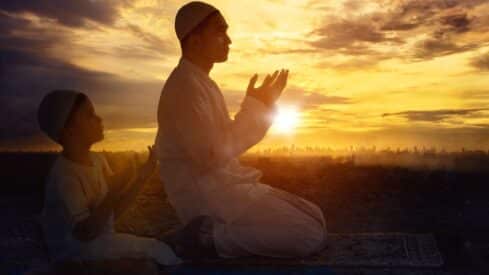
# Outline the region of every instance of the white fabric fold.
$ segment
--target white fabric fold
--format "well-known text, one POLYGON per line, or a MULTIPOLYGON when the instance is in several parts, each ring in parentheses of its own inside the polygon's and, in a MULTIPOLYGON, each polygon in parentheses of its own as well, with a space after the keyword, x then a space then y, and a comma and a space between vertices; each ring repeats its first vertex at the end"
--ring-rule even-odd
POLYGON ((254 98, 246 96, 234 118, 230 118, 221 91, 214 81, 202 70, 185 59, 181 59, 177 67, 172 71, 163 88, 158 109, 158 131, 155 143, 159 160, 160 176, 169 200, 183 225, 199 215, 207 215, 212 217, 215 223, 213 234, 216 250, 221 257, 236 257, 250 255, 259 255, 277 257, 301 257, 318 250, 325 241, 326 231, 324 217, 319 207, 297 196, 271 187, 260 182, 263 173, 254 168, 242 166, 238 160, 239 156, 262 139, 270 127, 275 108, 271 108, 254 98))
POLYGON ((216 83, 204 72, 186 59, 182 58, 165 83, 160 100, 158 111, 159 130, 155 141, 160 164, 160 175, 168 194, 168 198, 175 208, 180 219, 185 222, 200 214, 210 215, 219 220, 231 221, 237 215, 242 212, 253 199, 267 192, 268 186, 257 185, 262 175, 260 171, 254 168, 241 166, 237 158, 248 149, 262 139, 271 125, 274 109, 251 97, 245 97, 234 119, 230 118, 222 93, 216 83))

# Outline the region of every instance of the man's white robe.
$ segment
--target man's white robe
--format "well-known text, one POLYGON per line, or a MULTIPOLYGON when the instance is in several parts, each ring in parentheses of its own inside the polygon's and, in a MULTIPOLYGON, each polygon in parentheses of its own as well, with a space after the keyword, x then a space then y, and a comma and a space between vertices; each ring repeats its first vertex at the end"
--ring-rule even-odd
POLYGON ((183 225, 198 215, 210 215, 215 222, 213 234, 217 252, 222 257, 233 257, 256 255, 279 257, 295 257, 310 254, 323 246, 326 236, 325 222, 321 210, 314 204, 290 193, 259 183, 262 173, 255 168, 241 166, 238 160, 239 156, 262 139, 271 125, 274 109, 247 95, 233 121, 229 116, 222 93, 216 83, 201 69, 186 59, 182 58, 167 80, 162 91, 158 108, 158 131, 155 143, 160 165, 160 175, 169 199, 183 225))

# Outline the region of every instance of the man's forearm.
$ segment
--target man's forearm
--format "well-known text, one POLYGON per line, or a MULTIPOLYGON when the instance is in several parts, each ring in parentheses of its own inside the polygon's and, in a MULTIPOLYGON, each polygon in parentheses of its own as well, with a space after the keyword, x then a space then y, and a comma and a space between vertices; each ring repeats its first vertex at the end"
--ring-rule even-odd
POLYGON ((223 163, 226 163, 229 159, 237 157, 256 144, 264 137, 270 126, 274 109, 264 105, 263 103, 252 97, 245 97, 240 110, 236 115, 232 123, 223 132, 219 132, 221 138, 216 138, 217 142, 213 141, 214 149, 213 153, 214 159, 205 163, 209 167, 218 166, 223 163))

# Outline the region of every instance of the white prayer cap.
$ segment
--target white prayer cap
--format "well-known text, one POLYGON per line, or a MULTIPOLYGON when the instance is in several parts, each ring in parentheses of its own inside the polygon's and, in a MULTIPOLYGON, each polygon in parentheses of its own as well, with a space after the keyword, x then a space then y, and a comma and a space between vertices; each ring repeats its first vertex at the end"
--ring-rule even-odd
POLYGON ((179 9, 176 16, 175 21, 175 29, 178 39, 181 41, 194 29, 207 17, 214 12, 219 12, 219 10, 213 6, 209 4, 202 2, 198 1, 194 1, 186 4, 179 9))
POLYGON ((71 90, 56 90, 47 94, 40 103, 37 115, 40 128, 45 134, 55 141, 59 143, 60 134, 66 123, 71 113, 77 97, 84 94, 71 90))

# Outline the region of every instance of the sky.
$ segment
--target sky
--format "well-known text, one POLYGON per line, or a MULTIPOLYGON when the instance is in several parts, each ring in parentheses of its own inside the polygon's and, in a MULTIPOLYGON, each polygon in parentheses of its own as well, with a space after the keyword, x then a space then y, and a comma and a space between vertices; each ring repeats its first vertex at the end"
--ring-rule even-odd
MULTIPOLYGON (((290 70, 288 84, 279 102, 281 112, 268 134, 254 149, 288 145, 339 148, 354 146, 385 148, 424 146, 448 150, 473 149, 489 150, 489 0, 381 0, 309 1, 270 0, 266 1, 208 1, 221 11, 229 26, 228 33, 232 41, 228 62, 215 64, 210 76, 219 84, 232 116, 238 111, 250 78, 255 72, 261 77, 283 67, 290 70)), ((157 1, 127 0, 115 1, 13 0, 0 2, 0 149, 44 150, 59 148, 40 132, 36 118, 37 107, 45 94, 54 89, 75 89, 86 93, 92 100, 105 125, 105 140, 95 145, 94 150, 143 150, 154 141, 157 126, 156 117, 158 99, 165 80, 180 58, 180 50, 173 26, 176 12, 186 1, 157 1)))

